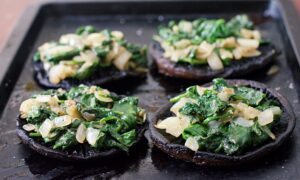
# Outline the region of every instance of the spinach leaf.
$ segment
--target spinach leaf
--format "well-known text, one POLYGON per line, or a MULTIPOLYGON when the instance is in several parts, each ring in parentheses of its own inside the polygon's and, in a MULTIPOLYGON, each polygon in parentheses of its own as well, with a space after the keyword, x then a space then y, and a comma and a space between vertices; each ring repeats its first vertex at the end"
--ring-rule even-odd
POLYGON ((253 26, 253 24, 249 19, 247 15, 238 15, 234 17, 228 22, 227 21, 226 27, 230 30, 231 34, 236 35, 240 35, 240 31, 242 28, 251 29, 253 26))
POLYGON ((74 132, 70 130, 69 130, 59 138, 55 143, 53 147, 53 149, 63 149, 63 150, 68 148, 77 144, 77 141, 75 136, 75 132, 74 132))
POLYGON ((263 93, 259 91, 252 88, 244 87, 236 87, 235 90, 235 94, 231 97, 236 100, 240 100, 245 103, 251 105, 256 106, 254 105, 259 105, 260 102, 264 99, 266 95, 263 93))
POLYGON ((224 79, 222 78, 217 78, 213 80, 213 89, 220 92, 224 87, 228 87, 228 85, 224 79))
POLYGON ((80 35, 89 34, 96 32, 96 30, 93 26, 89 25, 87 26, 83 26, 79 27, 76 31, 76 34, 80 35))
POLYGON ((29 112, 28 111, 27 121, 28 123, 37 124, 41 124, 44 120, 50 118, 48 119, 52 119, 57 116, 56 114, 49 109, 48 108, 44 108, 39 106, 33 106, 29 112))
POLYGON ((115 102, 112 109, 114 111, 122 112, 123 114, 121 117, 122 120, 127 124, 128 128, 132 128, 136 126, 137 114, 138 110, 137 107, 138 103, 138 99, 135 97, 126 97, 120 100, 115 102))
POLYGON ((224 152, 228 155, 235 153, 239 151, 240 152, 244 149, 250 146, 252 142, 252 139, 251 128, 247 127, 243 127, 235 124, 236 123, 232 123, 228 126, 228 130, 226 134, 226 138, 224 140, 224 152))
POLYGON ((207 127, 200 124, 193 124, 187 128, 185 128, 182 134, 183 139, 185 139, 185 140, 189 138, 189 137, 193 137, 198 136, 205 137, 207 133, 208 129, 207 127))

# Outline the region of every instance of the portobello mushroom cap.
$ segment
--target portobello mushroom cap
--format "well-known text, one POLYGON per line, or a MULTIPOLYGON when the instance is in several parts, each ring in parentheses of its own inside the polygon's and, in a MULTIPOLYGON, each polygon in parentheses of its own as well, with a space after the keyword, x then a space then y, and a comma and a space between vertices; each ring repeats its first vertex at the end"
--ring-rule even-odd
POLYGON ((236 77, 244 75, 252 72, 264 67, 272 61, 272 59, 276 53, 274 46, 270 44, 266 44, 259 47, 258 49, 261 53, 261 55, 257 57, 245 58, 239 60, 235 60, 231 61, 230 65, 226 66, 221 70, 213 70, 207 65, 192 65, 185 63, 183 64, 179 63, 175 63, 171 61, 163 56, 164 52, 163 48, 161 46, 158 42, 153 42, 150 47, 150 53, 154 60, 157 66, 160 73, 170 77, 174 77, 193 80, 200 80, 207 81, 217 77, 224 77, 222 78, 231 77, 236 77))
MULTIPOLYGON (((76 144, 76 148, 72 148, 68 150, 56 150, 51 147, 41 140, 35 139, 29 136, 29 133, 23 129, 23 125, 27 123, 26 120, 19 115, 17 118, 17 135, 20 139, 22 143, 26 145, 31 149, 36 152, 44 156, 51 158, 57 159, 68 162, 73 162, 77 161, 81 162, 86 161, 91 161, 100 159, 112 158, 113 156, 124 155, 124 151, 114 148, 107 150, 97 150, 91 147, 87 143, 81 144, 76 144)), ((147 121, 142 125, 137 125, 137 136, 136 140, 133 145, 129 149, 129 150, 139 142, 143 137, 144 133, 146 129, 147 121)), ((120 95, 118 96, 123 98, 126 96, 120 95)), ((113 91, 112 94, 117 95, 113 91)))
MULTIPOLYGON (((286 99, 276 91, 268 88, 263 84, 254 81, 246 80, 225 80, 230 85, 234 85, 245 86, 253 88, 261 91, 267 94, 267 97, 277 100, 280 104, 280 106, 283 111, 278 125, 273 128, 273 132, 276 137, 275 141, 271 140, 260 146, 255 148, 250 149, 240 155, 227 155, 209 152, 201 151, 199 150, 196 152, 193 151, 181 144, 176 143, 176 138, 168 134, 163 130, 158 129, 154 126, 160 119, 164 119, 172 115, 170 109, 173 103, 169 103, 156 112, 157 113, 151 117, 149 124, 150 136, 155 146, 162 151, 166 153, 173 158, 182 160, 193 163, 198 165, 211 166, 232 166, 249 163, 259 159, 264 156, 270 153, 280 146, 291 134, 295 126, 295 117, 292 108, 286 99)), ((208 86, 212 85, 212 83, 208 83, 203 86, 208 86)))
POLYGON ((63 80, 58 84, 54 84, 49 81, 49 79, 48 75, 43 66, 43 63, 40 61, 36 62, 33 62, 34 74, 34 78, 37 83, 42 87, 47 88, 52 88, 56 89, 59 88, 68 89, 74 86, 77 86, 81 84, 90 85, 103 85, 121 81, 131 79, 142 79, 146 77, 146 73, 140 73, 132 71, 119 71, 112 67, 105 68, 96 70, 93 74, 93 75, 89 77, 86 79, 81 80, 69 78, 63 80))

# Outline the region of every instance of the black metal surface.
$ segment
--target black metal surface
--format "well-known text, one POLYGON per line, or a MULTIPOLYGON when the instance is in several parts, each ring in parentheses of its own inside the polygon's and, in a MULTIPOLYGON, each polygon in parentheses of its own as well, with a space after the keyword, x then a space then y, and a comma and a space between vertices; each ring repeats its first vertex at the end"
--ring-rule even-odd
MULTIPOLYGON (((37 177, 46 179, 53 178, 110 177, 125 179, 180 179, 184 178, 197 179, 298 179, 300 174, 298 170, 300 163, 300 155, 298 151, 300 147, 299 137, 300 133, 300 124, 298 123, 291 138, 277 150, 260 161, 250 165, 227 169, 198 167, 191 164, 172 159, 157 149, 152 147, 151 141, 145 141, 150 138, 147 131, 145 135, 146 137, 136 148, 132 156, 107 161, 95 162, 86 164, 78 163, 65 163, 43 157, 29 150, 26 146, 22 145, 16 135, 16 119, 20 103, 32 94, 41 90, 33 80, 31 62, 32 56, 36 48, 45 41, 56 39, 63 33, 73 32, 78 26, 88 24, 95 25, 98 29, 107 28, 120 30, 124 32, 129 41, 144 44, 149 44, 158 24, 164 23, 171 19, 206 17, 229 17, 239 13, 248 13, 255 21, 262 32, 263 36, 271 40, 282 53, 276 58, 274 64, 280 67, 279 72, 270 76, 266 75, 267 68, 261 71, 244 77, 265 83, 270 87, 275 89, 287 98, 293 106, 296 117, 300 116, 299 94, 300 70, 295 54, 300 54, 293 50, 288 34, 299 37, 290 31, 286 19, 293 19, 297 17, 287 17, 285 12, 290 12, 294 10, 291 5, 279 5, 284 2, 250 1, 237 1, 173 2, 97 2, 86 2, 66 3, 58 2, 34 7, 24 15, 24 21, 20 22, 10 42, 11 44, 3 50, 7 51, 1 56, 6 64, 0 67, 10 67, 7 72, 5 68, 0 74, 1 83, 0 90, 0 108, 2 115, 0 122, 0 172, 1 178, 30 178, 37 177)), ((145 81, 113 85, 108 88, 114 92, 139 96, 141 105, 147 109, 149 117, 161 106, 167 102, 168 97, 178 93, 191 84, 185 81, 173 80, 159 75, 153 67, 145 81)), ((283 3, 292 3, 288 0, 283 3)))

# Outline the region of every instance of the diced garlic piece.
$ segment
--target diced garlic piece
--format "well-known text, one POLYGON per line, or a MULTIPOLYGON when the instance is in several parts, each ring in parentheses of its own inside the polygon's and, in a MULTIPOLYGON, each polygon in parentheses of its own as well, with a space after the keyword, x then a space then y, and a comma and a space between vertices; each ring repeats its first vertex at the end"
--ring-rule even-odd
POLYGON ((58 84, 61 81, 68 77, 71 77, 75 75, 76 71, 75 69, 69 66, 66 66, 62 64, 59 64, 54 66, 50 69, 49 74, 49 81, 54 84, 58 84))
POLYGON ((163 49, 167 52, 168 51, 173 52, 175 50, 174 47, 169 44, 165 42, 162 42, 161 45, 163 49))
POLYGON ((72 123, 72 119, 71 116, 67 115, 63 115, 65 116, 61 116, 54 118, 53 123, 54 121, 54 126, 57 127, 64 127, 70 125, 72 123))
POLYGON ((271 107, 266 110, 271 110, 272 111, 274 115, 281 115, 282 113, 282 111, 280 107, 277 106, 271 107))
POLYGON ((183 49, 187 47, 191 44, 190 40, 186 39, 183 39, 174 43, 174 46, 179 49, 183 49))
POLYGON ((176 137, 179 137, 185 128, 187 128, 189 124, 189 119, 187 118, 181 118, 181 119, 178 117, 169 117, 163 120, 158 122, 155 126, 156 128, 161 129, 166 129, 166 132, 176 137))
POLYGON ((255 39, 248 39, 242 38, 238 38, 237 41, 240 46, 249 48, 256 49, 259 47, 259 41, 255 39))
POLYGON ((181 98, 180 100, 171 107, 170 111, 174 113, 175 114, 177 115, 175 116, 179 116, 179 110, 187 103, 193 103, 196 101, 190 98, 181 98))
POLYGON ((229 37, 221 41, 221 47, 226 48, 235 48, 237 46, 236 41, 234 37, 229 37))
POLYGON ((48 136, 53 128, 54 128, 54 124, 53 121, 52 121, 48 119, 46 119, 41 125, 39 128, 39 131, 43 138, 48 137, 48 136))
POLYGON ((43 103, 47 103, 51 101, 51 95, 37 95, 36 98, 37 101, 43 103))
POLYGON ((261 55, 261 52, 255 49, 247 50, 245 49, 242 54, 243 57, 255 57, 261 55))
POLYGON ((253 31, 248 29, 242 28, 240 31, 241 36, 244 38, 248 39, 252 39, 253 37, 253 31))
POLYGON ((269 76, 273 75, 279 72, 280 68, 279 70, 279 66, 275 65, 272 65, 269 70, 268 70, 266 74, 269 76))
POLYGON ((197 47, 196 58, 199 59, 205 59, 209 57, 212 53, 215 47, 214 45, 210 44, 205 41, 204 41, 197 47))
POLYGON ((238 118, 234 119, 234 123, 236 123, 238 125, 245 127, 250 127, 254 125, 254 124, 253 120, 249 120, 242 117, 236 117, 238 118))
POLYGON ((108 97, 104 97, 101 93, 102 92, 95 92, 94 94, 97 99, 102 102, 113 102, 112 98, 108 97))
POLYGON ((254 30, 253 33, 253 38, 257 40, 260 40, 261 38, 261 34, 258 30, 254 30))
POLYGON ((86 138, 87 130, 86 126, 82 123, 81 123, 77 129, 76 134, 76 140, 80 143, 84 143, 84 142, 86 138))
POLYGON ((28 124, 23 125, 22 127, 25 131, 29 132, 35 130, 36 128, 37 127, 33 124, 28 123, 28 124))
POLYGON ((84 42, 87 46, 92 47, 94 47, 102 45, 102 42, 107 39, 105 35, 101 33, 93 33, 89 34, 85 39, 85 42, 84 42))
POLYGON ((184 145, 193 151, 197 151, 199 149, 199 145, 197 139, 194 137, 189 137, 186 141, 184 145))
POLYGON ((117 43, 113 43, 112 47, 113 45, 113 47, 111 51, 109 51, 109 52, 106 56, 105 61, 107 62, 111 62, 117 55, 123 53, 121 52, 125 51, 125 48, 121 46, 117 43))
POLYGON ((235 106, 237 110, 241 113, 241 116, 247 119, 254 119, 254 118, 259 116, 261 112, 262 111, 260 111, 257 109, 247 105, 247 104, 239 102, 236 106, 235 106))
POLYGON ((112 36, 113 36, 118 39, 120 40, 124 38, 124 34, 120 31, 113 31, 111 32, 112 36))
POLYGON ((47 42, 49 43, 44 43, 44 44, 38 47, 38 49, 42 54, 44 51, 48 51, 47 50, 52 48, 56 46, 57 46, 57 44, 52 42, 47 42))
POLYGON ((76 102, 73 100, 67 100, 64 102, 66 106, 66 113, 73 118, 81 118, 81 114, 80 113, 77 109, 76 102))
POLYGON ((219 51, 221 59, 223 60, 228 58, 231 59, 233 58, 233 54, 229 51, 224 49, 220 49, 220 51, 219 51))
POLYGON ((84 48, 84 44, 83 39, 82 37, 76 34, 68 34, 61 36, 59 40, 60 43, 62 44, 66 44, 76 47, 80 49, 83 49, 84 48))
POLYGON ((176 34, 177 33, 179 32, 179 28, 178 25, 174 25, 172 28, 172 32, 173 30, 176 34))
POLYGON ((261 55, 261 52, 255 49, 247 47, 238 47, 233 50, 233 54, 236 60, 238 60, 242 58, 243 57, 255 57, 261 55))
POLYGON ((51 64, 49 62, 45 61, 43 62, 43 66, 45 70, 45 71, 49 71, 51 67, 51 64))
POLYGON ((50 107, 51 111, 55 112, 57 114, 64 114, 64 113, 63 109, 59 106, 58 102, 59 100, 57 96, 55 95, 56 96, 46 95, 38 95, 37 97, 36 95, 36 100, 41 103, 47 103, 50 107))
POLYGON ((188 55, 189 51, 185 49, 181 50, 176 50, 172 52, 171 52, 170 56, 170 60, 174 62, 176 62, 181 58, 186 57, 188 55))
POLYGON ((226 102, 229 100, 230 96, 234 94, 235 93, 233 88, 229 88, 226 87, 222 88, 221 92, 219 92, 217 96, 223 101, 227 101, 226 102))
POLYGON ((124 51, 116 57, 113 61, 113 63, 118 69, 124 71, 122 70, 127 70, 128 68, 129 61, 132 55, 129 51, 126 50, 124 51))
POLYGON ((88 127, 86 133, 86 139, 89 144, 93 146, 95 145, 99 137, 100 131, 99 129, 91 128, 93 127, 88 127))
POLYGON ((264 126, 271 123, 272 121, 273 123, 274 118, 272 110, 268 109, 266 110, 265 110, 259 114, 258 119, 258 123, 262 126, 264 126))
POLYGON ((180 31, 188 33, 192 32, 193 27, 191 22, 187 21, 180 21, 178 27, 179 25, 179 30, 182 30, 180 31))
POLYGON ((220 70, 224 69, 224 68, 223 64, 218 55, 214 52, 207 58, 207 60, 208 64, 211 69, 214 70, 220 70))
POLYGON ((234 49, 233 52, 234 57, 236 60, 240 60, 242 57, 242 55, 241 48, 238 47, 234 49))
POLYGON ((202 87, 197 85, 196 88, 197 92, 201 97, 203 95, 206 90, 211 90, 212 88, 212 86, 208 87, 202 87))
POLYGON ((24 101, 21 103, 19 111, 20 111, 21 118, 25 118, 23 119, 27 118, 28 114, 29 110, 30 111, 33 106, 39 106, 40 104, 36 99, 30 98, 32 99, 28 99, 24 101))
POLYGON ((261 35, 259 31, 257 30, 251 30, 243 28, 240 32, 243 38, 250 39, 254 39, 259 40, 261 39, 261 35))

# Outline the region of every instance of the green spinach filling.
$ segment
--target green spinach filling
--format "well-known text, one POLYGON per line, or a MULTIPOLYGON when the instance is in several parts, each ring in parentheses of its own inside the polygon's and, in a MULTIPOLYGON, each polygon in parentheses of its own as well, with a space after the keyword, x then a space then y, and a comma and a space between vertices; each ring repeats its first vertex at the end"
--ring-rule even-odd
POLYGON ((96 86, 89 87, 84 85, 72 88, 68 91, 60 89, 56 90, 49 90, 34 96, 21 104, 20 110, 21 118, 26 119, 27 123, 22 126, 27 131, 32 138, 42 141, 54 149, 66 150, 73 149, 80 144, 88 144, 92 147, 98 150, 105 150, 115 148, 128 152, 129 148, 136 142, 139 129, 145 121, 146 115, 144 110, 138 106, 138 99, 135 97, 120 97, 113 94, 106 90, 96 86))
POLYGON ((190 21, 186 20, 174 21, 170 21, 167 26, 160 26, 158 29, 158 35, 154 36, 153 39, 159 42, 164 51, 163 56, 173 62, 185 64, 198 65, 208 64, 212 70, 217 70, 225 68, 223 67, 230 65, 231 60, 239 60, 244 58, 255 57, 261 55, 261 53, 258 49, 263 40, 261 40, 261 35, 259 31, 254 29, 253 21, 249 20, 248 15, 238 15, 227 21, 224 19, 211 19, 201 18, 190 21))
POLYGON ((209 87, 192 86, 187 88, 186 92, 175 97, 169 101, 175 103, 170 110, 176 115, 157 122, 156 127, 160 129, 165 129, 167 133, 178 138, 182 138, 184 142, 185 146, 195 151, 199 150, 217 153, 223 153, 227 155, 241 154, 249 150, 259 146, 271 140, 276 138, 272 131, 273 127, 279 122, 282 112, 279 102, 270 98, 264 93, 259 90, 250 87, 238 86, 229 86, 224 79, 219 78, 213 80, 213 85, 209 87))
POLYGON ((38 50, 34 56, 34 61, 42 61, 44 68, 48 73, 50 82, 56 84, 65 79, 70 78, 82 80, 88 78, 96 71, 105 68, 112 68, 119 71, 133 71, 143 73, 147 72, 147 66, 146 47, 142 47, 128 42, 124 37, 123 33, 119 31, 104 30, 99 32, 92 26, 82 26, 77 29, 75 33, 66 34, 61 36, 58 41, 47 42, 38 48, 38 50))

